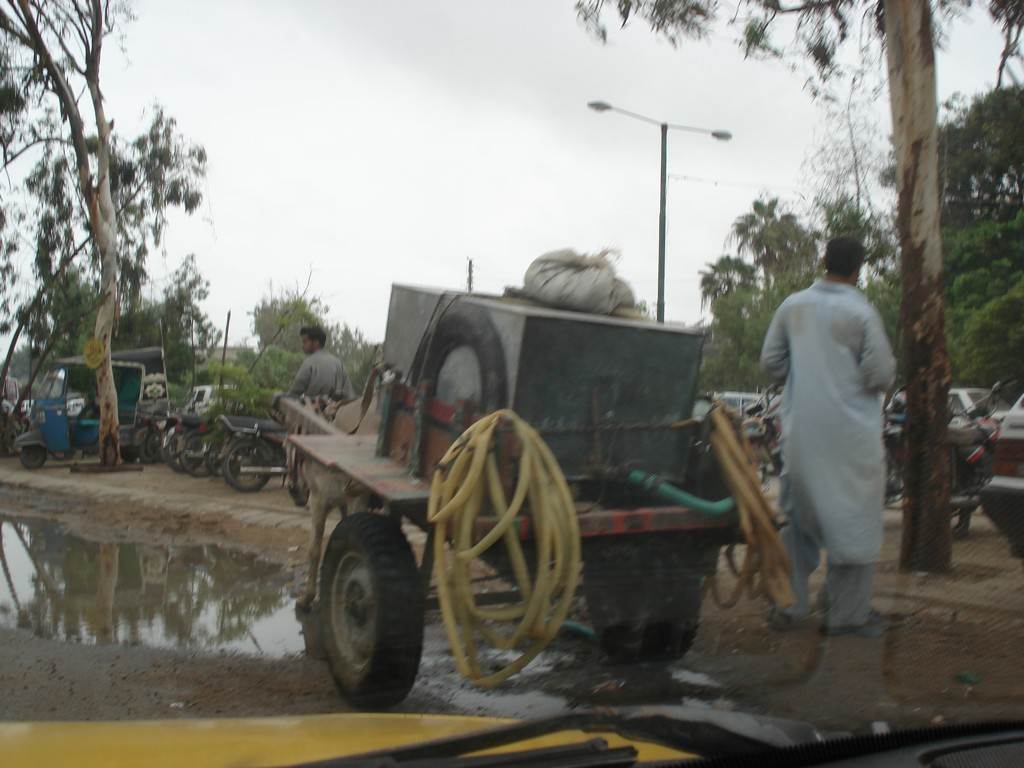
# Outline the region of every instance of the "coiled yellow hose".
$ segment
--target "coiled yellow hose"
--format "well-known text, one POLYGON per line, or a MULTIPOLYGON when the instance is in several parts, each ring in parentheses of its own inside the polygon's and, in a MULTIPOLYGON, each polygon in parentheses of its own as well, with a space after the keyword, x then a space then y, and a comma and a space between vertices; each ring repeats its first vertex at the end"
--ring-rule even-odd
POLYGON ((482 688, 492 688, 522 669, 553 640, 565 620, 580 577, 581 540, 574 504, 566 480, 553 454, 538 433, 511 410, 499 410, 475 422, 451 446, 433 474, 427 519, 434 525, 434 573, 446 633, 459 672, 482 688), (472 563, 500 540, 504 541, 511 569, 522 597, 521 602, 486 607, 475 604, 471 574, 472 563), (511 501, 506 498, 494 449, 500 423, 511 426, 519 442, 518 475, 511 501), (478 657, 477 635, 493 647, 505 651, 525 646, 519 656, 496 672, 484 673, 478 657), (532 579, 520 541, 516 516, 525 508, 530 514, 537 565, 532 579), (478 541, 474 543, 476 519, 482 514, 496 518, 496 524, 478 541), (513 625, 510 632, 499 629, 502 625, 513 625))

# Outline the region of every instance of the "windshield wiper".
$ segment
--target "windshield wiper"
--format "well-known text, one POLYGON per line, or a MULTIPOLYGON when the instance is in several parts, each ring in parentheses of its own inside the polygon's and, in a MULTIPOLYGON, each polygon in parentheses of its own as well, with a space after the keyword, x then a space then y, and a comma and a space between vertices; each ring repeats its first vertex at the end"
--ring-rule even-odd
POLYGON ((562 766, 627 766, 635 764, 636 752, 631 748, 609 749, 603 740, 597 739, 573 745, 470 758, 464 756, 486 750, 512 745, 559 732, 574 731, 615 734, 629 740, 641 741, 700 755, 737 756, 758 754, 771 747, 783 747, 822 740, 822 735, 810 725, 798 722, 757 717, 741 713, 693 708, 652 709, 643 708, 635 711, 607 711, 574 713, 518 723, 459 736, 422 742, 411 745, 302 764, 294 768, 340 768, 400 766, 404 768, 419 768, 425 765, 494 768, 505 765, 562 766))

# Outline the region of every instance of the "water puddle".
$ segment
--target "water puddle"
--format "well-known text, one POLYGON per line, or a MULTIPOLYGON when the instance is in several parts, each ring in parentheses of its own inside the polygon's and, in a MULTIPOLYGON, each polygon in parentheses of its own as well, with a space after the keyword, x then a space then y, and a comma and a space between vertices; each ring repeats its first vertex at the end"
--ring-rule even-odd
POLYGON ((304 651, 305 645, 290 595, 290 576, 282 567, 259 560, 251 555, 214 546, 158 546, 140 543, 91 540, 69 533, 59 523, 0 516, 0 626, 30 628, 37 637, 90 644, 120 644, 203 651, 228 651, 276 657, 304 651))

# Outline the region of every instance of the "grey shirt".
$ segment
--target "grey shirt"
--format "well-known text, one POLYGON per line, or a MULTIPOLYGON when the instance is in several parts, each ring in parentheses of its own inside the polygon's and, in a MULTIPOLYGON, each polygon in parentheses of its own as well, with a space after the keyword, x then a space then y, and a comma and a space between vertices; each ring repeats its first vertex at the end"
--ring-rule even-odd
POLYGON ((342 364, 337 358, 321 349, 307 356, 303 361, 288 392, 291 397, 310 396, 332 396, 342 399, 353 399, 356 395, 342 364))

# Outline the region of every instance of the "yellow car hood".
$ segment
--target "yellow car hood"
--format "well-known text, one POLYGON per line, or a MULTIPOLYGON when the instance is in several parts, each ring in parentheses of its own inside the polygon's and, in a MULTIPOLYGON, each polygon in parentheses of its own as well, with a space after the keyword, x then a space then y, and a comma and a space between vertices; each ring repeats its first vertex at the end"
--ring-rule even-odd
MULTIPOLYGON (((0 724, 0 759, 6 768, 72 765, 83 768, 145 765, 149 768, 184 766, 191 768, 250 766, 279 766, 362 753, 466 734, 510 724, 512 720, 453 716, 394 714, 341 714, 289 717, 204 720, 181 719, 165 721, 17 723, 0 724)), ((489 751, 495 753, 567 745, 603 736, 612 748, 632 744, 643 761, 679 759, 696 756, 648 743, 628 741, 614 734, 568 732, 557 733, 489 751)))

